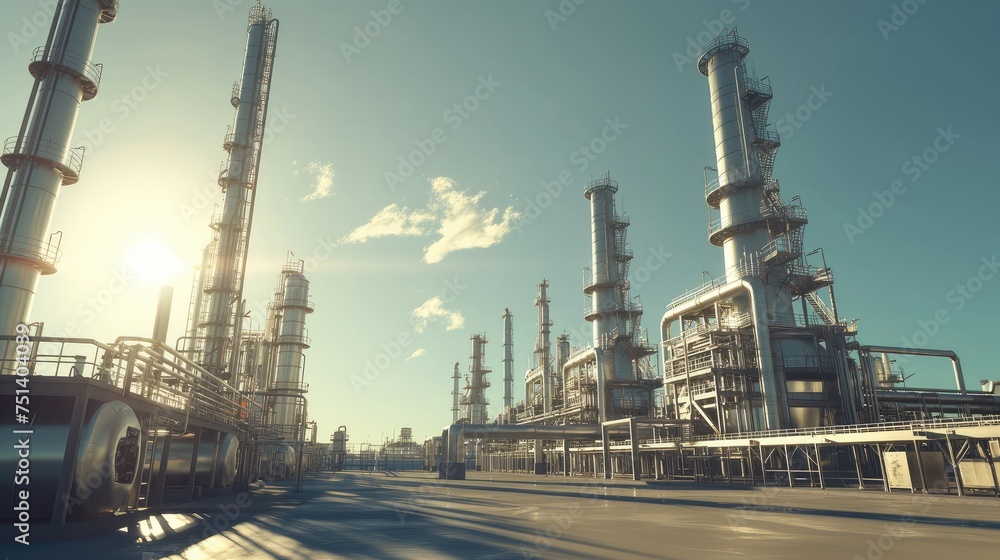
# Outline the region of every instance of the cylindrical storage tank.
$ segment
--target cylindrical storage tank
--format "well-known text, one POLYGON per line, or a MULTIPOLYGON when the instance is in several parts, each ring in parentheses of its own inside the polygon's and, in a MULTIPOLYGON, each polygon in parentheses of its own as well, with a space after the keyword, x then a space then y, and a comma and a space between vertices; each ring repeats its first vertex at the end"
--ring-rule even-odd
MULTIPOLYGON (((141 437, 140 423, 131 408, 120 401, 101 402, 91 401, 85 417, 77 453, 77 467, 67 495, 59 499, 68 503, 68 517, 88 517, 111 514, 127 506, 128 497, 138 477, 141 437)), ((52 518, 68 441, 74 401, 73 397, 54 397, 32 396, 32 416, 27 424, 13 424, 13 418, 0 426, 0 444, 7 452, 0 454, 0 474, 8 483, 0 485, 0 503, 14 504, 21 491, 27 491, 31 520, 52 518), (30 430, 31 434, 16 434, 14 430, 30 430), (21 448, 25 450, 26 457, 19 456, 21 448)), ((2 395, 0 403, 14 410, 14 395, 2 395)), ((0 518, 14 518, 14 511, 9 507, 3 509, 0 518)))
POLYGON ((77 464, 71 496, 79 500, 77 504, 83 514, 111 514, 125 507, 141 467, 139 463, 141 434, 139 421, 132 409, 122 401, 112 401, 103 404, 98 408, 84 427, 77 455, 77 464))
MULTIPOLYGON (((206 488, 224 488, 230 486, 235 479, 238 447, 239 443, 235 435, 227 433, 220 434, 217 447, 215 434, 205 432, 199 442, 194 485, 206 488), (217 463, 214 478, 212 474, 213 463, 217 463)), ((190 471, 195 440, 194 434, 190 433, 171 437, 166 478, 166 486, 188 486, 190 478, 190 471)), ((165 436, 161 435, 157 441, 154 454, 153 472, 155 477, 159 471, 160 460, 165 436)))

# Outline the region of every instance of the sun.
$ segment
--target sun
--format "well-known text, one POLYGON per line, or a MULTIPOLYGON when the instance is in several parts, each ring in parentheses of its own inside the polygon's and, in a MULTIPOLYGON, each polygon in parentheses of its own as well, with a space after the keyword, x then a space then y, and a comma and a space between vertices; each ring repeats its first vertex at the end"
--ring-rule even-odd
POLYGON ((134 241, 127 249, 125 260, 128 270, 136 276, 141 281, 157 285, 171 283, 176 277, 183 267, 183 264, 170 247, 160 239, 154 238, 145 238, 134 241))

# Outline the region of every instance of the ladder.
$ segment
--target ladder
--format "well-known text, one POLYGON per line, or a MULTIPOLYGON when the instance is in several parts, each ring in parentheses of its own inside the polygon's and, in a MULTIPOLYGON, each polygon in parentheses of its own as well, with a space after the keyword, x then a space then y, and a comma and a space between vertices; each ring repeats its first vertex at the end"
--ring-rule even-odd
POLYGON ((804 296, 807 302, 810 306, 824 322, 824 324, 833 325, 837 324, 837 319, 827 305, 813 292, 805 294, 804 296))

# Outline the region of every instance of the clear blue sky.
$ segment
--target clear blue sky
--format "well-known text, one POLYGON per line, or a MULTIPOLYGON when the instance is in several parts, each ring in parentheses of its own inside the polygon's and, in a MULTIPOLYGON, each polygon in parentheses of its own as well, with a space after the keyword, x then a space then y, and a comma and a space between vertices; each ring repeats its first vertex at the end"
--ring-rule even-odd
MULTIPOLYGON (((1000 6, 987 1, 917 5, 890 1, 586 1, 560 20, 558 1, 406 1, 386 25, 372 22, 389 2, 269 2, 281 25, 269 120, 272 132, 263 154, 246 292, 249 301, 267 299, 288 249, 305 258, 316 310, 307 323, 314 345, 307 353, 310 415, 319 422, 321 440, 345 423, 354 443, 412 426, 416 438, 437 433, 450 419, 452 365, 467 370, 471 333, 488 333, 487 362, 493 367, 490 415, 501 404, 501 311, 508 306, 515 317, 515 397, 520 400, 536 329, 535 284, 549 278, 554 332, 580 329, 583 308, 582 269, 589 264, 588 205, 581 192, 591 176, 610 170, 621 186, 622 207, 630 213, 635 272, 652 256, 647 274, 635 279, 653 340, 663 308, 674 296, 701 282, 701 270, 722 274, 722 252, 708 243, 701 167, 715 163, 706 79, 682 59, 691 42, 702 43, 721 19, 732 19, 751 44, 751 63, 773 84, 772 120, 785 133, 775 170, 786 200, 798 194, 809 211, 806 246, 823 248, 836 277, 838 307, 845 318, 858 318, 862 343, 899 345, 932 320, 937 331, 924 345, 959 351, 970 387, 982 378, 1000 379, 992 346, 1000 307, 1000 279, 971 280, 998 250, 996 155, 1000 150, 994 37, 1000 6), (571 183, 531 222, 509 232, 511 212, 531 215, 546 182, 556 181, 563 170, 571 183), (844 231, 898 179, 905 189, 888 208, 852 238, 844 231), (404 348, 370 384, 357 390, 351 381, 402 335, 404 348), (417 145, 429 137, 435 151, 399 182, 385 179, 417 145), (603 133, 608 119, 627 125, 593 162, 576 152, 603 133), (922 169, 910 165, 948 128, 959 137, 922 169), (480 97, 462 117, 452 109, 478 89, 480 97), (330 174, 329 196, 303 200, 330 174), (426 310, 429 321, 415 333, 413 310, 426 310), (951 291, 961 284, 979 290, 968 298, 951 291), (378 32, 366 45, 355 27, 378 32), (820 103, 812 88, 833 93, 820 103), (804 122, 784 117, 799 110, 804 122)), ((220 144, 232 117, 229 90, 240 74, 249 0, 159 2, 123 0, 118 21, 101 27, 94 60, 105 65, 100 94, 81 109, 75 140, 90 145, 80 182, 63 190, 52 226, 64 232, 61 272, 42 279, 32 319, 45 321, 50 335, 75 322, 82 336, 104 340, 151 333, 157 286, 134 274, 119 291, 114 275, 138 267, 131 248, 143 239, 167 244, 185 266, 171 279, 176 286, 171 336, 180 336, 187 310, 192 268, 210 234, 207 223, 220 193, 211 183, 225 154, 220 144)), ((32 49, 44 41, 23 19, 45 20, 43 2, 4 3, 0 130, 15 136, 31 83, 25 65, 32 49)), ((948 364, 912 360, 913 385, 952 387, 948 364)))

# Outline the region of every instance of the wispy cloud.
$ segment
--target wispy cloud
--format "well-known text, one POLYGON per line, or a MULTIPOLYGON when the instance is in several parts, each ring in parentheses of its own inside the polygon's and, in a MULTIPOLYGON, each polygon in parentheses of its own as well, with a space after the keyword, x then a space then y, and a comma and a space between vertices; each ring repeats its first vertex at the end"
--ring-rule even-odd
POLYGON ((423 356, 426 353, 424 348, 418 348, 408 357, 407 357, 405 361, 409 361, 409 360, 423 356))
POLYGON ((446 330, 453 330, 461 328, 464 324, 464 318, 460 313, 446 309, 440 296, 436 296, 427 300, 410 313, 420 321, 414 325, 414 330, 419 333, 423 332, 430 321, 434 321, 441 319, 447 321, 446 330))
POLYGON ((323 199, 330 196, 333 186, 333 181, 335 173, 332 164, 328 162, 324 163, 313 161, 307 165, 306 170, 313 175, 312 192, 300 199, 300 202, 305 202, 323 199))
POLYGON ((380 210, 369 222, 355 229, 342 239, 342 242, 351 243, 363 243, 373 238, 388 236, 424 236, 430 231, 426 224, 434 221, 434 216, 425 212, 416 211, 410 212, 408 208, 393 203, 380 210))
POLYGON ((438 231, 441 237, 425 249, 424 261, 428 263, 439 263, 446 255, 457 250, 473 248, 487 248, 500 242, 506 234, 512 230, 518 214, 511 206, 503 210, 502 221, 496 222, 500 212, 498 208, 489 209, 481 208, 478 204, 486 191, 481 191, 471 196, 462 191, 457 190, 453 181, 445 177, 437 177, 432 182, 432 201, 429 208, 436 213, 440 221, 438 231))
POLYGON ((451 252, 473 248, 487 248, 500 242, 514 227, 518 214, 511 206, 502 211, 498 208, 484 208, 479 205, 486 191, 470 194, 456 188, 454 181, 446 177, 437 177, 431 181, 430 199, 426 208, 411 211, 394 203, 383 208, 367 223, 357 228, 341 240, 347 243, 362 243, 372 238, 387 236, 423 236, 437 233, 440 237, 425 248, 423 260, 428 263, 438 263, 451 252))

